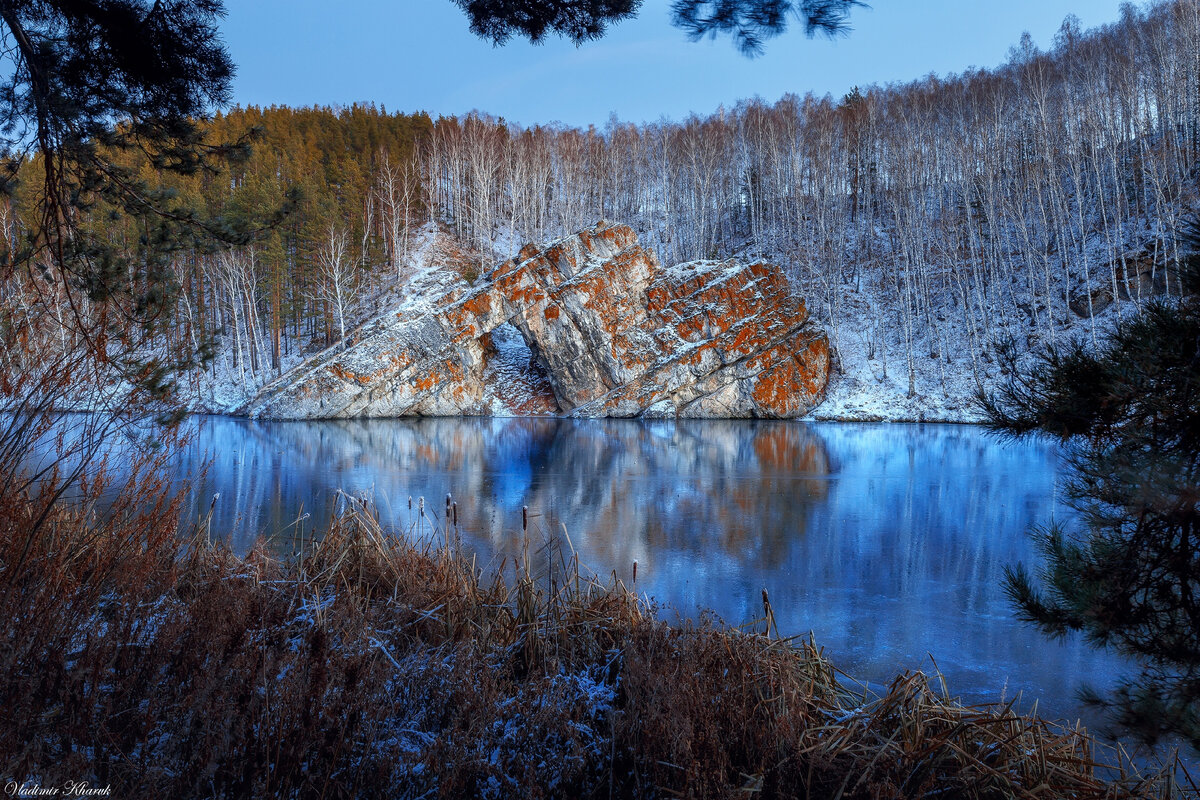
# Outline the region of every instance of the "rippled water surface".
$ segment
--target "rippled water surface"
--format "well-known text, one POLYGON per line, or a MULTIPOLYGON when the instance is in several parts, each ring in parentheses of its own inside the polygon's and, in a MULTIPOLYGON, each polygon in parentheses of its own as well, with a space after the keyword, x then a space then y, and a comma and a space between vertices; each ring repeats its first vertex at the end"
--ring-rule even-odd
POLYGON ((373 493, 386 523, 412 531, 419 497, 440 517, 447 492, 458 502, 462 540, 486 562, 521 551, 521 506, 531 510, 531 531, 540 538, 565 526, 582 562, 603 575, 614 571, 628 583, 637 560, 637 588, 688 616, 707 608, 733 624, 761 616, 761 592, 768 590, 783 635, 811 631, 836 664, 855 676, 882 683, 906 668, 929 668, 932 654, 954 693, 972 701, 1022 695, 1048 715, 1088 719, 1073 696, 1082 678, 1104 688, 1123 664, 1077 640, 1054 644, 1016 620, 1000 586, 1004 564, 1038 562, 1026 532, 1029 525, 1068 515, 1055 496, 1061 483, 1053 445, 1043 442, 1004 443, 970 426, 769 422, 654 422, 535 419, 439 419, 280 423, 213 417, 194 420, 198 433, 178 462, 179 476, 194 475, 211 459, 208 475, 195 491, 194 507, 207 509, 215 492, 214 531, 230 531, 241 548, 260 530, 274 535, 281 550, 289 546, 300 506, 311 515, 301 530, 318 530, 337 502, 337 490, 373 493))

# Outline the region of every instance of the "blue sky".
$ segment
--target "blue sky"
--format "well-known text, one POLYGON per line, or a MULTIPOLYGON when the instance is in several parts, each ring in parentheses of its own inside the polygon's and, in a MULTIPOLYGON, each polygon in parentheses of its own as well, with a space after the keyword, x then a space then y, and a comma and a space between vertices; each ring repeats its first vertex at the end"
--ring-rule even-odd
POLYGON ((934 72, 943 75, 972 66, 992 66, 1003 61, 1008 50, 1027 29, 1040 47, 1048 46, 1066 14, 1075 13, 1087 28, 1117 19, 1120 0, 876 0, 871 8, 854 11, 851 34, 838 40, 807 39, 799 28, 768 42, 766 55, 747 60, 727 38, 693 43, 669 23, 669 0, 645 0, 640 16, 614 27, 606 38, 579 47, 557 40, 536 47, 517 39, 498 49, 470 34, 465 14, 446 0, 227 0, 228 15, 221 28, 238 70, 232 98, 237 105, 323 105, 374 102, 392 110, 450 115, 477 109, 525 125, 557 121, 572 125, 604 124, 614 111, 622 120, 638 122, 706 113, 756 95, 772 102, 787 92, 843 95, 851 86, 906 81, 934 72))

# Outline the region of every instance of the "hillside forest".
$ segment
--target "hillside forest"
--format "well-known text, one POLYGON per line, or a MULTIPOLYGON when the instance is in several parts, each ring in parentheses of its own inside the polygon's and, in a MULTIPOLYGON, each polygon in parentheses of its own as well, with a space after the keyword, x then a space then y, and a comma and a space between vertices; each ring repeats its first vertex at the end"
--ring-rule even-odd
MULTIPOLYGON (((212 359, 178 378, 179 397, 197 407, 229 408, 311 352, 338 344, 360 322, 404 296, 407 278, 436 261, 451 264, 473 282, 528 242, 546 242, 603 219, 629 223, 664 263, 739 257, 780 263, 831 335, 838 373, 830 390, 834 412, 904 416, 919 405, 946 419, 966 414, 970 394, 996 377, 995 350, 1008 340, 1027 351, 1071 337, 1095 338, 1148 297, 1179 294, 1180 237, 1196 200, 1200 145, 1200 3, 1168 0, 1142 9, 1126 4, 1118 21, 1086 32, 1068 17, 1046 50, 1024 37, 1000 66, 897 84, 858 87, 841 97, 787 95, 772 103, 755 97, 704 116, 639 124, 612 118, 604 126, 520 125, 479 112, 437 119, 364 105, 342 108, 236 108, 216 116, 207 128, 213 142, 254 135, 251 151, 224 169, 168 179, 134 152, 120 154, 131 170, 205 212, 251 219, 294 199, 292 213, 242 246, 196 243, 171 255, 169 297, 142 348, 211 352, 212 359)), ((11 254, 34 210, 21 181, 0 203, 0 235, 11 254)), ((135 248, 145 232, 138 219, 105 212, 98 202, 84 224, 111 242, 135 248)), ((17 273, 3 289, 12 309, 42 307, 21 299, 58 291, 37 274, 17 273)), ((68 348, 72 327, 42 323, 46 347, 68 348)), ((21 173, 38 169, 34 156, 21 173)))

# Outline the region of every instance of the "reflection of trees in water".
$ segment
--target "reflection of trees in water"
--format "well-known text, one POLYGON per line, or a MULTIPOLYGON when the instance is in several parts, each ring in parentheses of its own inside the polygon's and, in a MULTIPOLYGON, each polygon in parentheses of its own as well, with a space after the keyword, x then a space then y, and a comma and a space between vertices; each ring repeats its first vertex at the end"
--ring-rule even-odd
POLYGON ((334 490, 372 491, 397 526, 408 523, 406 498, 423 495, 436 512, 445 493, 454 493, 465 531, 485 545, 504 546, 518 530, 521 505, 566 524, 574 541, 610 566, 638 559, 645 567, 658 551, 701 554, 718 552, 728 557, 777 565, 804 538, 806 576, 826 582, 861 578, 883 560, 893 565, 874 577, 899 595, 920 588, 912 582, 930 579, 975 586, 999 575, 995 553, 1045 505, 1046 472, 1024 475, 1031 454, 997 446, 973 430, 942 427, 828 426, 766 422, 646 422, 539 419, 438 419, 275 423, 208 417, 186 455, 182 470, 194 470, 208 453, 216 459, 199 503, 205 506, 212 491, 221 491, 216 528, 229 528, 235 511, 244 514, 242 537, 257 518, 268 531, 291 522, 302 502, 318 521, 327 515, 334 490))
POLYGON ((646 571, 664 556, 720 558, 768 569, 785 568, 809 587, 869 583, 898 596, 927 590, 930 579, 959 588, 968 606, 977 605, 979 588, 996 581, 1011 540, 1030 521, 1032 509, 1044 502, 1046 476, 1022 494, 1009 485, 1029 453, 1010 455, 972 430, 942 427, 820 426, 781 422, 652 422, 539 419, 436 419, 276 423, 208 417, 190 450, 185 468, 194 468, 208 451, 216 460, 199 503, 220 490, 215 530, 237 527, 240 545, 256 530, 278 531, 293 520, 302 502, 317 523, 327 518, 336 489, 373 493, 394 525, 408 526, 407 497, 425 496, 431 513, 439 513, 447 491, 455 495, 466 539, 489 551, 514 552, 519 546, 520 508, 527 505, 544 531, 566 524, 573 542, 597 569, 627 569, 635 558, 646 571))
MULTIPOLYGON (((198 504, 221 491, 214 530, 238 528, 237 543, 244 547, 255 530, 279 531, 294 520, 301 503, 313 516, 309 532, 328 518, 337 489, 373 493, 389 522, 405 529, 415 520, 406 499, 425 496, 430 515, 440 514, 447 491, 458 501, 465 541, 489 556, 520 552, 520 509, 528 505, 537 531, 558 533, 563 523, 587 566, 625 575, 635 559, 648 579, 753 573, 788 577, 778 589, 780 601, 797 606, 843 604, 848 615, 860 598, 846 587, 864 587, 903 606, 908 598, 952 604, 968 613, 1005 613, 993 606, 1003 563, 1029 556, 1022 529, 1045 512, 1047 475, 1028 473, 1031 454, 998 447, 973 430, 941 426, 818 426, 781 422, 653 422, 539 419, 438 419, 276 423, 209 418, 192 446, 189 468, 208 450, 216 460, 198 504)), ((877 624, 916 625, 927 613, 877 624)))

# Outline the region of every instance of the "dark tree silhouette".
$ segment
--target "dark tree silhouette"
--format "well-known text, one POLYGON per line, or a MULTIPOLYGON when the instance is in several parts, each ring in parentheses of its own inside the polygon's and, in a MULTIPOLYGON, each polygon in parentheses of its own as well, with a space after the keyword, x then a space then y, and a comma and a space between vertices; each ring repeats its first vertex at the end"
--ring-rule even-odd
POLYGON ((212 218, 165 185, 168 175, 191 175, 246 153, 246 141, 216 146, 205 142, 202 129, 211 108, 226 102, 233 68, 216 31, 224 6, 217 0, 0 0, 0 191, 26 209, 17 224, 5 225, 0 253, 0 285, 5 296, 0 312, 0 482, 5 497, 23 497, 30 505, 30 521, 23 533, 31 543, 60 497, 80 479, 110 432, 133 421, 175 422, 174 378, 211 352, 210 342, 170 335, 168 310, 178 294, 171 260, 217 241, 244 241, 254 233, 249 224, 212 218), (58 409, 78 402, 107 411, 69 425, 71 440, 56 439, 58 409), (107 236, 103 221, 130 220, 131 237, 107 236), (27 469, 27 456, 36 453, 39 467, 27 469))
POLYGON ((499 45, 516 35, 527 38, 534 43, 541 42, 547 34, 564 36, 578 43, 602 37, 610 24, 636 15, 642 0, 452 0, 470 16, 472 32, 499 45))
POLYGON ((153 330, 175 295, 168 263, 182 249, 213 240, 244 241, 251 233, 248 223, 207 217, 173 192, 159 188, 163 173, 186 175, 217 168, 224 159, 245 155, 246 140, 217 145, 204 142, 203 125, 211 110, 227 101, 233 67, 215 27, 225 12, 219 0, 0 0, 0 60, 8 69, 0 86, 0 145, 5 190, 12 192, 18 178, 36 182, 37 220, 28 220, 21 246, 5 257, 4 267, 32 266, 58 281, 69 300, 79 332, 92 344, 93 357, 119 367, 126 379, 158 396, 170 389, 169 375, 189 365, 195 353, 184 353, 179 363, 166 364, 160 356, 123 359, 138 350, 137 338, 153 330), (118 245, 88 232, 88 214, 123 214, 138 219, 144 234, 135 242, 118 245), (141 155, 154 173, 149 175, 120 165, 130 151, 141 155))
MULTIPOLYGON (((847 31, 848 14, 853 7, 866 4, 857 0, 676 0, 672 3, 673 22, 686 31, 693 40, 721 34, 729 34, 744 53, 751 55, 762 52, 764 41, 785 31, 792 16, 801 20, 809 36, 819 32, 831 35, 847 31)), ((499 45, 515 35, 524 37, 535 43, 542 41, 547 34, 560 35, 578 43, 602 37, 610 24, 637 15, 642 0, 452 0, 470 16, 472 32, 499 45)))
POLYGON ((847 32, 849 13, 856 6, 866 6, 859 0, 748 0, 675 0, 672 6, 674 24, 684 29, 692 40, 698 40, 706 36, 730 35, 741 51, 748 55, 756 55, 762 52, 765 40, 786 32, 790 16, 802 21, 807 35, 811 37, 818 33, 833 36, 847 32))
MULTIPOLYGON (((979 397, 993 430, 1018 437, 1040 430, 1063 440, 1072 474, 1067 495, 1082 517, 1085 533, 1079 538, 1054 525, 1036 532, 1045 561, 1040 588, 1023 564, 1007 570, 1006 590, 1018 607, 1021 617, 1054 638, 1079 630, 1095 645, 1108 646, 1139 661, 1139 674, 1126 677, 1110 697, 1085 688, 1084 698, 1111 711, 1116 726, 1151 744, 1164 735, 1178 735, 1200 752, 1200 300, 1200 259, 1193 255, 1183 277, 1189 293, 1182 300, 1151 302, 1134 317, 1120 322, 1110 338, 1094 352, 1082 344, 1043 353, 1033 369, 1020 370, 1010 349, 1006 354, 1010 378, 994 395, 979 397)), ((1200 235, 1192 228, 1190 247, 1200 251, 1200 235)))

